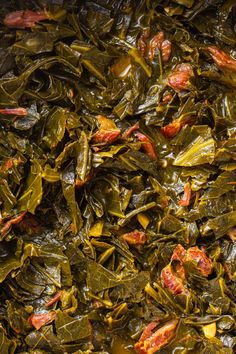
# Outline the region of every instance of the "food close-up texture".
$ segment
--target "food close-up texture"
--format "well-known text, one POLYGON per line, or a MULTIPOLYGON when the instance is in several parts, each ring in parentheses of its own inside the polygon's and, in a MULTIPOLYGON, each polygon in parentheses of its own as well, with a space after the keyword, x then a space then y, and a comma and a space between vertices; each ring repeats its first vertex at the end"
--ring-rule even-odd
POLYGON ((234 354, 236 346, 236 64, 236 0, 0 0, 0 323, 0 354, 217 354, 234 354))

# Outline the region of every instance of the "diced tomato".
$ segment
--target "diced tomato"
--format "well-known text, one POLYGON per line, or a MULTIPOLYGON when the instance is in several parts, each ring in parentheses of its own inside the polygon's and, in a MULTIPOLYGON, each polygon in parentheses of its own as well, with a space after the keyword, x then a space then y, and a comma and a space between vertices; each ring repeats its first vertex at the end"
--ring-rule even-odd
POLYGON ((186 125, 191 124, 194 120, 194 116, 188 116, 188 117, 177 119, 163 127, 161 129, 162 134, 167 138, 172 138, 177 135, 182 128, 186 125))
POLYGON ((9 115, 22 116, 26 116, 27 114, 27 110, 24 108, 19 107, 17 108, 8 108, 0 109, 0 114, 5 115, 9 115))
POLYGON ((172 138, 176 135, 177 135, 180 130, 182 126, 182 125, 179 121, 175 121, 161 128, 161 131, 163 135, 167 138, 172 138))
POLYGON ((184 189, 184 193, 183 198, 177 203, 181 206, 188 206, 190 204, 191 194, 191 185, 189 182, 185 184, 184 189))
POLYGON ((137 46, 143 57, 147 57, 151 62, 154 58, 157 51, 158 50, 160 51, 162 58, 163 62, 165 63, 169 61, 172 49, 172 45, 170 41, 169 40, 165 40, 165 35, 163 31, 158 32, 157 34, 152 37, 152 38, 147 45, 147 40, 150 35, 150 30, 148 30, 141 35, 137 43, 137 46))
POLYGON ((173 72, 169 75, 167 80, 170 87, 171 86, 174 90, 179 91, 188 90, 191 86, 189 79, 194 76, 193 70, 191 65, 187 63, 181 63, 183 64, 179 64, 173 72))
POLYGON ((139 340, 139 342, 142 342, 151 336, 152 334, 153 329, 158 325, 159 321, 155 321, 157 322, 152 322, 147 325, 144 329, 142 334, 139 340))
POLYGON ((101 130, 96 132, 93 136, 93 141, 94 143, 98 143, 109 144, 116 140, 118 138, 120 134, 120 130, 118 129, 116 130, 101 130))
POLYGON ((161 45, 161 53, 163 62, 166 63, 169 61, 171 55, 172 49, 172 45, 170 41, 168 40, 164 40, 161 45))
POLYGON ((179 278, 174 272, 171 265, 170 264, 168 265, 162 269, 161 276, 162 281, 165 287, 167 287, 172 293, 176 295, 179 294, 187 294, 187 292, 188 292, 183 283, 182 279, 179 278))
POLYGON ((15 11, 7 14, 4 19, 4 25, 10 28, 20 28, 24 29, 25 28, 29 28, 34 27, 36 23, 40 21, 48 18, 48 17, 45 12, 37 11, 39 12, 34 12, 30 10, 22 10, 18 11, 15 11))
POLYGON ((140 141, 143 143, 142 146, 143 149, 146 153, 152 160, 156 160, 157 159, 157 155, 153 144, 149 138, 145 135, 139 132, 138 132, 134 134, 138 139, 140 141))
POLYGON ((163 42, 164 40, 164 32, 162 31, 160 32, 158 32, 150 41, 148 47, 148 58, 151 60, 153 60, 157 49, 159 49, 160 51, 163 42))
POLYGON ((105 144, 109 144, 116 140, 120 135, 120 129, 116 127, 116 126, 112 119, 106 118, 108 117, 101 115, 96 116, 100 126, 98 131, 94 134, 92 139, 94 143, 105 144))
POLYGON ((34 327, 38 330, 46 324, 50 323, 51 322, 55 319, 56 315, 56 312, 54 311, 50 311, 50 312, 39 314, 32 314, 28 319, 29 324, 34 327))
POLYGON ((147 238, 145 233, 141 231, 137 230, 135 230, 133 231, 122 235, 122 237, 128 244, 133 245, 142 245, 146 242, 147 238))
POLYGON ((135 348, 138 353, 141 354, 154 354, 161 348, 165 345, 174 337, 176 328, 178 324, 178 320, 175 319, 168 322, 154 332, 151 331, 156 327, 156 323, 154 322, 150 323, 145 329, 141 337, 137 343, 135 344, 135 348))
POLYGON ((215 46, 208 46, 207 49, 210 53, 215 63, 220 69, 224 69, 229 70, 236 71, 236 60, 231 57, 223 51, 218 48, 215 46))

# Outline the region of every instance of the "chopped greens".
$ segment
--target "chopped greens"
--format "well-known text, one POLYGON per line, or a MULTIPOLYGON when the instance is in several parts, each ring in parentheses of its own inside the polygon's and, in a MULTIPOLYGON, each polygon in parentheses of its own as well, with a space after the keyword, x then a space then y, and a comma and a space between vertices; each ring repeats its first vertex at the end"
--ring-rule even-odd
POLYGON ((24 0, 1 1, 0 15, 0 306, 0 354, 7 354, 135 354, 192 354, 234 354, 236 349, 236 64, 236 0, 24 0))

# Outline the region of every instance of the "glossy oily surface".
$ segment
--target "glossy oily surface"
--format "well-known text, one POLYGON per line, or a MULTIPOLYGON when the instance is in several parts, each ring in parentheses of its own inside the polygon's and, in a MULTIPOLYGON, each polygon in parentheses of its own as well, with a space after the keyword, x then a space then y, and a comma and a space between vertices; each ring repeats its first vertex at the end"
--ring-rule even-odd
POLYGON ((0 354, 214 354, 231 354, 235 353, 236 233, 236 22, 236 4, 234 0, 70 0, 9 0, 0 3, 0 70, 0 354))

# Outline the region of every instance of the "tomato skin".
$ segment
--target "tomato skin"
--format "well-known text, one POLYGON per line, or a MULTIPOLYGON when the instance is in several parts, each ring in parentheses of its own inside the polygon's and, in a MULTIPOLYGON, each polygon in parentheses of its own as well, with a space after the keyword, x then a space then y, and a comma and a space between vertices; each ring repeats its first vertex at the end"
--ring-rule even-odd
POLYGON ((160 51, 163 42, 164 40, 164 32, 162 31, 160 32, 158 32, 150 41, 148 47, 148 58, 151 60, 153 60, 155 55, 156 50, 159 49, 160 51))
POLYGON ((181 206, 188 206, 190 204, 191 194, 191 185, 189 182, 185 184, 184 189, 184 193, 183 198, 177 203, 181 206))
POLYGON ((171 265, 169 264, 164 268, 162 269, 161 276, 162 281, 165 287, 166 287, 170 290, 172 294, 177 295, 181 294, 186 295, 188 292, 183 283, 182 279, 177 276, 174 272, 171 265))
POLYGON ((161 49, 162 59, 164 63, 167 63, 169 60, 171 55, 172 49, 172 45, 170 41, 169 40, 165 40, 162 42, 161 49))
POLYGON ((136 123, 126 130, 124 131, 126 132, 124 132, 122 137, 125 139, 129 138, 133 132, 137 131, 139 128, 139 122, 136 123))
POLYGON ((34 27, 36 23, 40 21, 48 18, 48 16, 42 11, 35 12, 30 10, 21 10, 19 11, 15 11, 7 14, 4 19, 4 25, 10 28, 19 28, 21 29, 34 27))
POLYGON ((100 144, 104 144, 106 145, 111 143, 117 139, 120 135, 120 129, 116 127, 115 123, 110 119, 105 116, 101 115, 97 115, 96 117, 98 122, 99 122, 99 128, 97 132, 93 135, 92 140, 95 143, 100 144))
POLYGON ((135 230, 133 231, 122 235, 122 238, 130 245, 141 245, 145 244, 145 243, 147 239, 146 235, 143 231, 135 230))
POLYGON ((163 135, 167 138, 172 138, 177 135, 180 130, 182 126, 183 125, 179 122, 177 121, 175 122, 169 123, 169 124, 161 128, 161 131, 163 135))
POLYGON ((207 50, 209 51, 215 63, 220 69, 224 69, 232 71, 236 71, 236 60, 232 58, 227 54, 226 53, 215 46, 208 46, 207 50))
POLYGON ((27 110, 25 108, 19 107, 17 108, 8 108, 0 109, 0 114, 5 115, 9 115, 22 116, 26 116, 27 114, 27 110))
POLYGON ((13 225, 15 225, 21 222, 26 214, 28 212, 26 211, 23 212, 14 218, 11 219, 7 221, 3 227, 2 227, 0 231, 0 235, 3 237, 8 232, 12 226, 13 225))
POLYGON ((118 130, 101 130, 95 133, 93 137, 93 142, 96 143, 100 143, 109 144, 116 140, 119 136, 120 134, 120 130, 116 129, 118 130))
POLYGON ((176 68, 168 77, 167 82, 168 80, 168 85, 172 87, 175 91, 180 91, 189 90, 191 86, 189 79, 194 76, 193 70, 191 65, 187 63, 181 63, 183 64, 179 64, 176 68))
POLYGON ((152 160, 156 160, 157 159, 157 155, 153 144, 149 138, 145 135, 139 132, 135 133, 135 135, 138 139, 139 141, 143 142, 142 147, 145 152, 152 160))
POLYGON ((32 314, 28 319, 29 324, 38 330, 46 324, 54 320, 56 316, 56 312, 54 311, 50 311, 50 312, 39 314, 32 314))

